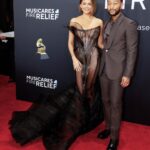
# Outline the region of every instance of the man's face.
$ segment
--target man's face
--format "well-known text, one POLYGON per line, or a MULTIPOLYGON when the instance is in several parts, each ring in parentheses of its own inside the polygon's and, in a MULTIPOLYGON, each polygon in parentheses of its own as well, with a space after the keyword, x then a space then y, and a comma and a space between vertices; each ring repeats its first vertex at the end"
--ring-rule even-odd
POLYGON ((121 10, 122 3, 121 0, 108 0, 108 4, 106 5, 108 5, 107 9, 109 13, 111 16, 115 16, 119 14, 121 10))

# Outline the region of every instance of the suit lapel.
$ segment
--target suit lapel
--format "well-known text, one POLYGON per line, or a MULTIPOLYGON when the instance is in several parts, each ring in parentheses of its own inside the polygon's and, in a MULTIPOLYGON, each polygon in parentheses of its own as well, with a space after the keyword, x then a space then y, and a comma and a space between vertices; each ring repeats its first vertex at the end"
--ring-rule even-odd
POLYGON ((113 25, 108 39, 107 43, 105 47, 107 48, 105 49, 109 49, 113 43, 115 38, 117 35, 119 27, 124 18, 124 15, 121 13, 118 19, 119 20, 115 20, 117 21, 114 26, 113 25))

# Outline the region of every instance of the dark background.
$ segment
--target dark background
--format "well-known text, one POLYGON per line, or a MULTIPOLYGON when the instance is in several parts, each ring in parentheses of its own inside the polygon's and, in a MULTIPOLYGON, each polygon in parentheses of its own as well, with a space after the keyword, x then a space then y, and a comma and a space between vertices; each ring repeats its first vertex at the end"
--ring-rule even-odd
MULTIPOLYGON (((0 5, 0 30, 4 32, 6 31, 10 31, 12 27, 13 21, 12 23, 13 19, 13 1, 7 0, 1 0, 0 5)), ((9 65, 10 63, 8 58, 11 52, 9 51, 12 51, 8 49, 9 45, 9 43, 4 43, 0 41, 0 73, 5 74, 9 74, 9 70, 8 69, 10 65, 9 65)))
MULTIPOLYGON (((35 0, 14 0, 15 24, 16 59, 17 87, 17 98, 30 101, 34 101, 38 98, 40 94, 52 92, 60 91, 69 85, 74 81, 74 73, 72 69, 72 63, 68 52, 67 43, 68 31, 66 27, 69 21, 73 17, 79 15, 78 8, 78 1, 62 0, 64 1, 56 0, 51 1, 47 0, 43 0, 39 1, 35 0), (25 8, 58 8, 60 11, 60 15, 58 21, 42 21, 31 19, 25 18, 25 8), (56 91, 32 86, 25 83, 25 75, 32 75, 45 77, 57 79, 59 84, 56 91), (43 38, 44 42, 47 47, 47 52, 51 59, 45 61, 41 61, 35 57, 36 48, 35 45, 36 41, 39 37, 43 38)), ((124 110, 123 114, 124 120, 143 124, 150 125, 150 92, 149 88, 150 82, 149 76, 150 78, 150 41, 149 43, 150 35, 150 30, 139 31, 139 46, 138 55, 135 72, 135 76, 133 77, 131 86, 125 90, 124 105, 124 110)), ((124 13, 128 16, 136 21, 139 25, 144 26, 150 26, 150 1, 146 0, 143 2, 146 7, 146 11, 142 9, 140 4, 138 3, 135 4, 135 9, 131 11, 131 0, 126 0, 126 3, 124 13)), ((6 0, 1 0, 0 11, 0 27, 3 31, 7 31, 9 29, 9 25, 7 17, 12 18, 12 1, 6 0)), ((0 63, 0 72, 7 74, 8 70, 8 64, 7 51, 5 51, 7 46, 5 44, 1 44, 0 63)), ((106 10, 104 10, 104 0, 98 0, 98 5, 96 16, 102 18, 104 21, 108 19, 108 15, 106 10)))

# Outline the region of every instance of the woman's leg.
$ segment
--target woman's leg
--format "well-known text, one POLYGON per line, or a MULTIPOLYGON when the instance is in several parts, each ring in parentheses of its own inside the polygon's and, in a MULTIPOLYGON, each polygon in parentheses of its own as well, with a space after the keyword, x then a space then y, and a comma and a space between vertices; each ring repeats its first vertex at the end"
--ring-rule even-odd
POLYGON ((91 56, 90 62, 88 70, 88 74, 87 81, 86 89, 87 97, 90 101, 94 99, 94 88, 95 80, 97 75, 99 63, 98 56, 98 52, 95 50, 94 50, 91 56))
POLYGON ((80 71, 76 71, 76 81, 78 89, 81 95, 83 94, 83 87, 82 74, 82 70, 80 71))

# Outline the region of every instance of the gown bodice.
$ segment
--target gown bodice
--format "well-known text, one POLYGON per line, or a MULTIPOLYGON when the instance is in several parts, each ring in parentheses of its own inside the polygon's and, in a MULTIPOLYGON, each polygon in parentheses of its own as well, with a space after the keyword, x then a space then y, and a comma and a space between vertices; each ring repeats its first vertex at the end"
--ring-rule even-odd
MULTIPOLYGON (((71 31, 73 33, 74 37, 74 52, 76 56, 81 63, 82 65, 82 69, 83 83, 84 87, 86 86, 87 82, 87 80, 89 72, 89 68, 98 68, 96 67, 99 66, 94 64, 98 64, 99 55, 98 40, 100 34, 100 30, 101 30, 100 26, 98 26, 88 29, 84 29, 79 23, 75 22, 70 22, 69 27, 69 31, 71 31)), ((97 72, 98 71, 95 71, 95 76, 97 72)), ((94 70, 96 69, 92 69, 94 70)))
POLYGON ((70 23, 69 29, 71 30, 75 37, 75 50, 80 50, 86 54, 90 54, 91 53, 93 49, 99 47, 97 46, 98 44, 98 39, 100 32, 100 26, 94 27, 90 29, 84 29, 79 23, 73 22, 74 23, 70 23))

